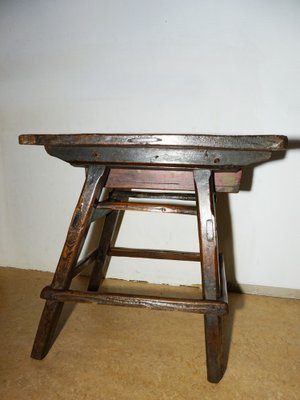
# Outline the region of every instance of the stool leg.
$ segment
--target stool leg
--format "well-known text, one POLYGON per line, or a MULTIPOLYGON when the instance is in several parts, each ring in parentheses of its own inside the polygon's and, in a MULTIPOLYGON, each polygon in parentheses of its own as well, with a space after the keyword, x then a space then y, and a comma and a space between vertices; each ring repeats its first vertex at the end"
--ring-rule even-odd
MULTIPOLYGON (((221 295, 219 265, 218 244, 215 214, 215 206, 213 180, 212 172, 209 170, 196 170, 194 173, 195 189, 196 195, 199 237, 203 294, 204 299, 209 300, 218 300, 221 295)), ((205 322, 206 358, 207 366, 207 376, 209 381, 215 383, 219 382, 223 375, 222 348, 222 319, 218 316, 208 314, 204 316, 205 322)))
MULTIPOLYGON (((100 166, 90 166, 87 170, 85 182, 72 218, 65 242, 57 268, 52 281, 52 288, 65 290, 69 288, 72 280, 72 271, 75 266, 88 231, 94 207, 95 201, 99 196, 104 185, 107 174, 106 168, 100 166)), ((63 302, 46 301, 34 342, 31 356, 32 358, 41 359, 48 353, 52 340, 63 306, 63 302)))
POLYGON ((97 256, 95 264, 91 274, 90 280, 88 288, 89 291, 98 291, 100 285, 105 278, 108 266, 107 254, 110 247, 111 243, 119 217, 120 211, 112 211, 106 216, 99 244, 97 256))
POLYGON ((222 357, 223 357, 222 334, 222 318, 218 316, 212 315, 204 315, 205 333, 206 350, 207 364, 207 375, 208 381, 214 383, 218 383, 222 378, 224 373, 223 366, 223 362, 222 357))

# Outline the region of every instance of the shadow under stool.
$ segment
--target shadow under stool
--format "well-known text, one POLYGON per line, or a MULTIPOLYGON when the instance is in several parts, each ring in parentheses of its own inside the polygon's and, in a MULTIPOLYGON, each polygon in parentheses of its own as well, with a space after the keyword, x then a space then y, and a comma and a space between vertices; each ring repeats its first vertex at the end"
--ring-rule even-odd
POLYGON ((222 354, 222 317, 228 313, 227 283, 222 258, 219 254, 215 207, 215 193, 220 192, 238 192, 243 167, 264 162, 270 159, 272 152, 283 151, 287 148, 287 138, 283 136, 266 135, 256 136, 233 136, 165 134, 84 134, 66 135, 20 135, 19 144, 43 145, 48 153, 77 167, 85 168, 86 176, 82 191, 72 217, 64 246, 51 284, 42 290, 41 297, 46 300, 34 343, 31 357, 41 360, 49 350, 64 302, 94 302, 100 304, 149 308, 160 310, 176 310, 204 314, 207 374, 208 381, 218 383, 225 372, 222 354), (106 276, 107 260, 109 256, 195 261, 200 261, 203 295, 198 299, 181 299, 151 296, 97 292, 106 276), (200 253, 189 252, 114 247, 112 239, 121 214, 128 210, 197 215, 200 253), (78 261, 86 237, 92 222, 99 218, 105 218, 103 229, 98 248, 82 262, 78 261), (70 290, 72 279, 82 271, 88 260, 93 260, 94 264, 87 291, 70 290))

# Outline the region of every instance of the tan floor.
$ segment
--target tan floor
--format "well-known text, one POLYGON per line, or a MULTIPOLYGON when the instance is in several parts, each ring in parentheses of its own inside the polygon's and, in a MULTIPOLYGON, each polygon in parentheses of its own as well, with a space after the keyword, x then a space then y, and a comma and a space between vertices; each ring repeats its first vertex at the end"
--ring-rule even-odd
POLYGON ((29 355, 43 303, 39 298, 40 289, 51 281, 51 273, 5 268, 0 268, 0 287, 1 299, 0 308, 1 338, 0 371, 1 376, 0 399, 98 399, 133 399, 175 399, 273 399, 300 399, 300 370, 299 366, 300 352, 299 334, 300 330, 300 301, 236 294, 230 295, 231 313, 227 321, 228 333, 226 337, 231 339, 227 371, 222 381, 216 385, 208 383, 206 379, 203 327, 203 317, 195 314, 105 306, 77 304, 73 310, 47 357, 42 361, 32 360, 29 355))

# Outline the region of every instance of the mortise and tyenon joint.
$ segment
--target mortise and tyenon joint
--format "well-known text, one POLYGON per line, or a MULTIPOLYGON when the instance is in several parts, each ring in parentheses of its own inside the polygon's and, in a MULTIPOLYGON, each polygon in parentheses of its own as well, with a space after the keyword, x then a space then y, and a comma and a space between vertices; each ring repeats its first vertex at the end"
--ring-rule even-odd
POLYGON ((213 241, 214 239, 214 228, 212 219, 208 219, 206 222, 206 236, 208 241, 213 241))
POLYGON ((64 303, 68 301, 148 308, 162 310, 176 310, 204 314, 207 371, 208 381, 218 383, 224 374, 222 343, 222 318, 228 311, 227 286, 223 259, 218 250, 215 196, 216 192, 238 193, 243 166, 264 162, 270 159, 272 152, 286 150, 288 139, 284 136, 267 135, 255 136, 153 134, 90 134, 54 135, 20 135, 19 144, 42 145, 49 154, 86 170, 86 179, 72 218, 60 259, 51 285, 43 289, 41 296, 46 301, 32 350, 32 358, 42 359, 47 353, 51 345, 54 332, 64 303), (202 287, 203 297, 196 300, 113 293, 107 294, 101 292, 101 284, 105 278, 110 256, 195 261, 201 263, 202 287), (121 214, 128 210, 169 213, 178 213, 197 216, 199 237, 200 253, 113 247, 113 241, 121 214), (91 223, 98 218, 104 218, 104 224, 98 247, 78 264, 78 259, 91 223), (69 290, 72 279, 82 271, 89 261, 94 263, 87 292, 69 290), (104 188, 109 192, 108 197, 100 201, 104 188))

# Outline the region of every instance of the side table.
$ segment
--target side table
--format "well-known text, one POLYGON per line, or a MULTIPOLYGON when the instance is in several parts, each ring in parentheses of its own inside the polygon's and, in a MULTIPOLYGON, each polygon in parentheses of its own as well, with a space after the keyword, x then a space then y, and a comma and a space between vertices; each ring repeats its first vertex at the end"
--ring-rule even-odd
POLYGON ((49 154, 73 165, 86 168, 86 179, 71 221, 64 246, 51 284, 42 290, 41 297, 46 300, 31 354, 32 358, 41 359, 47 354, 64 302, 68 301, 151 308, 161 310, 176 310, 204 314, 207 370, 208 381, 218 383, 224 374, 222 356, 222 317, 228 313, 227 287, 224 266, 218 250, 218 241, 215 208, 215 192, 238 192, 243 166, 264 162, 270 159, 272 152, 283 151, 287 148, 287 137, 274 135, 246 136, 155 134, 84 134, 54 135, 20 135, 19 144, 42 145, 49 154), (107 261, 109 256, 199 261, 201 265, 203 297, 198 299, 179 299, 139 295, 109 294, 98 292, 99 287, 105 278, 107 267, 107 261), (197 215, 200 253, 191 252, 120 248, 112 246, 112 239, 120 213, 127 210, 190 214, 197 215), (105 218, 103 231, 98 248, 78 264, 78 259, 91 223, 101 217, 105 218), (93 260, 94 264, 87 292, 70 290, 71 280, 82 271, 88 261, 93 260), (195 200, 195 206, 183 203, 188 200, 195 200), (181 200, 181 204, 174 204, 173 199, 181 200), (106 198, 100 195, 106 190, 106 198))

